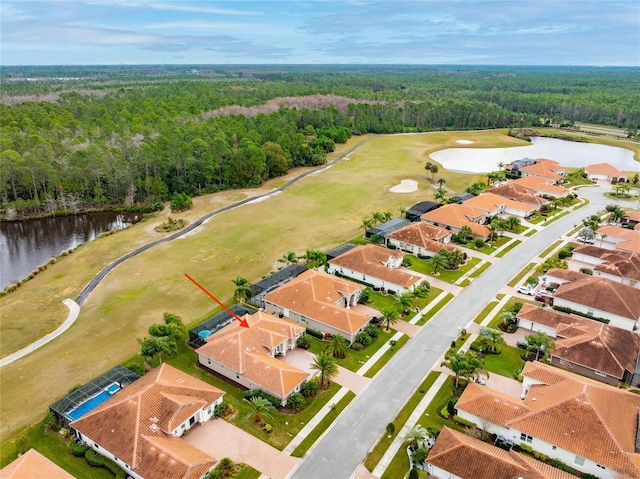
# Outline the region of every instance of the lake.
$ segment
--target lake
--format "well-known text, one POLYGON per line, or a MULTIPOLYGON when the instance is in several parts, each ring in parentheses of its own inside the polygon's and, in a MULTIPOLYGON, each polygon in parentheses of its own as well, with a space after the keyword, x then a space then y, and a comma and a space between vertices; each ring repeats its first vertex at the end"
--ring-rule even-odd
POLYGON ((485 173, 498 170, 498 162, 507 164, 513 161, 525 158, 546 158, 558 161, 563 167, 584 167, 590 164, 608 162, 623 171, 640 172, 640 163, 634 160, 634 155, 632 151, 627 149, 590 143, 582 143, 543 137, 533 137, 531 145, 518 147, 500 148, 452 148, 433 152, 428 156, 443 166, 446 170, 465 173, 485 173))
POLYGON ((121 229, 139 220, 139 214, 123 214, 111 212, 97 212, 65 216, 14 221, 0 221, 0 290, 18 280, 23 279, 40 265, 48 262, 50 258, 57 256, 63 251, 94 239, 103 232, 113 229, 121 229))

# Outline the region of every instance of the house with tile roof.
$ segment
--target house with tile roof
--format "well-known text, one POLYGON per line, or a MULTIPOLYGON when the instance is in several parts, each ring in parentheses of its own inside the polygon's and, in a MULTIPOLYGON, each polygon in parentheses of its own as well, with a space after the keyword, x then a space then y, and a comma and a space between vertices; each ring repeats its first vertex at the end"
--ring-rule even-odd
POLYGON ((559 285, 582 279, 590 275, 576 271, 568 270, 570 269, 555 268, 551 268, 542 276, 541 281, 544 287, 548 287, 557 288, 559 285))
POLYGON ((35 479, 39 478, 54 479, 75 479, 74 476, 64 470, 34 449, 30 449, 15 460, 0 470, 0 479, 35 479))
POLYGON ((621 220, 621 224, 626 227, 630 229, 640 229, 640 211, 626 210, 621 220))
POLYGON ((263 300, 265 310, 275 315, 287 318, 303 326, 333 335, 340 334, 352 344, 359 333, 363 331, 373 318, 351 309, 356 305, 365 286, 346 279, 322 272, 313 270, 308 270, 297 277, 265 295, 263 300))
POLYGON ((468 226, 471 230, 474 238, 480 238, 486 240, 490 237, 491 231, 488 227, 484 225, 487 217, 486 213, 481 210, 460 204, 447 204, 437 209, 421 215, 421 221, 453 231, 454 233, 458 233, 464 226, 468 226))
POLYGON ((633 252, 640 252, 640 230, 633 230, 610 225, 605 225, 600 227, 596 231, 596 238, 600 240, 601 244, 606 243, 614 245, 615 249, 633 252))
POLYGON ((574 311, 591 316, 609 320, 609 325, 629 330, 637 330, 640 317, 640 289, 625 285, 604 278, 587 275, 585 278, 560 285, 554 295, 554 307, 568 308, 574 311))
POLYGON ((575 479, 574 475, 567 473, 542 462, 511 450, 507 451, 475 438, 449 428, 445 426, 440 433, 426 460, 426 469, 430 477, 442 479, 495 479, 499 478, 518 479, 575 479))
POLYGON ((594 276, 601 277, 624 284, 638 288, 640 288, 640 253, 617 250, 611 250, 591 245, 585 245, 575 248, 572 252, 572 259, 578 261, 589 264, 592 268, 594 276))
POLYGON ((333 259, 328 261, 328 272, 351 278, 369 284, 374 287, 400 293, 412 291, 422 282, 423 278, 417 274, 408 271, 401 268, 404 257, 404 253, 373 244, 358 246, 333 259))
POLYGON ((563 197, 569 194, 571 191, 563 187, 555 185, 554 182, 550 181, 538 176, 527 176, 511 181, 515 184, 526 188, 535 191, 537 195, 551 197, 563 197))
POLYGON ((585 167, 585 171, 589 180, 594 181, 626 182, 628 177, 620 170, 616 167, 608 163, 599 163, 597 164, 593 164, 585 167))
POLYGON ((179 437, 196 424, 205 422, 213 417, 215 405, 221 404, 224 392, 167 364, 163 363, 127 387, 117 392, 105 402, 70 424, 77 437, 98 453, 112 460, 134 479, 200 479, 214 467, 216 460, 179 437))
POLYGON ((464 202, 463 204, 475 208, 485 211, 487 215, 492 217, 500 215, 511 215, 523 218, 527 218, 533 215, 536 209, 533 205, 517 201, 489 192, 483 192, 482 194, 464 202))
POLYGON ((526 186, 515 184, 512 180, 502 185, 484 191, 495 194, 500 196, 532 206, 539 211, 543 205, 549 204, 551 200, 539 196, 535 190, 525 187, 526 186))
POLYGON ((603 479, 640 478, 640 455, 637 449, 640 396, 540 362, 527 362, 523 370, 523 392, 520 398, 471 382, 455 405, 458 415, 491 433, 497 434, 517 444, 524 444, 538 452, 559 460, 583 473, 588 473, 603 479))
POLYGON ((563 180, 566 175, 566 171, 557 161, 548 159, 540 158, 541 159, 536 159, 534 164, 528 165, 520 168, 519 170, 522 177, 535 176, 551 182, 555 184, 563 180))
POLYGON ((252 315, 245 315, 244 319, 250 327, 242 327, 238 321, 234 321, 205 339, 206 344, 197 349, 198 360, 201 365, 249 389, 258 389, 280 399, 283 405, 291 395, 299 391, 301 386, 308 378, 309 374, 277 358, 296 348, 297 339, 304 333, 305 328, 294 323, 265 312, 260 311, 252 315))
POLYGON ((415 222, 387 236, 387 244, 395 246, 397 249, 417 255, 428 256, 432 256, 444 248, 450 251, 460 249, 449 243, 452 234, 451 231, 423 222, 415 222))
POLYGON ((640 334, 612 326, 576 315, 563 313, 547 308, 543 308, 526 303, 517 314, 518 326, 523 329, 534 332, 544 332, 555 340, 555 347, 550 353, 551 364, 614 386, 619 386, 622 381, 635 387, 640 386, 640 334))

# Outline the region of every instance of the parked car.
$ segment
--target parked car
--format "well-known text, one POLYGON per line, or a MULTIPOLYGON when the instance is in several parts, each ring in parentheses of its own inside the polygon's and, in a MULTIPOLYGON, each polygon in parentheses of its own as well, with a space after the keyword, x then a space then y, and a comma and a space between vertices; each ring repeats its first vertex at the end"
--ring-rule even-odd
POLYGON ((596 241, 592 238, 578 237, 578 241, 585 244, 594 244, 595 242, 596 241))
POLYGON ((519 293, 529 295, 531 296, 535 294, 535 287, 533 287, 526 285, 520 285, 522 286, 518 286, 517 291, 519 293))
POLYGON ((540 290, 540 291, 536 293, 534 299, 537 301, 553 304, 553 301, 554 297, 552 293, 542 290, 540 290))

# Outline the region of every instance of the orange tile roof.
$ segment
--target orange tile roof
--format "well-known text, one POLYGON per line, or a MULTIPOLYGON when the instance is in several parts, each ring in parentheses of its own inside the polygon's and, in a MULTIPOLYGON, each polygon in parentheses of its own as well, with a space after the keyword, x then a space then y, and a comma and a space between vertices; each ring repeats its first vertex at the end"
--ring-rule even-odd
POLYGON ((514 479, 518 478, 527 479, 571 479, 575 476, 533 459, 511 451, 507 452, 490 444, 451 429, 445 426, 440 433, 427 458, 427 462, 458 477, 472 479, 514 479))
POLYGON ((286 339, 295 342, 296 337, 306 329, 290 321, 263 312, 258 312, 252 315, 245 315, 249 328, 241 327, 240 323, 236 321, 206 338, 206 343, 195 351, 221 364, 249 380, 275 396, 282 398, 288 397, 293 391, 298 386, 308 378, 309 374, 297 368, 270 356, 271 352, 286 339))
POLYGON ((400 260, 404 257, 404 253, 396 251, 380 246, 372 244, 360 245, 329 261, 329 263, 346 268, 356 272, 360 273, 407 288, 410 288, 421 281, 421 277, 409 273, 400 269, 387 267, 384 264, 392 258, 400 260))
POLYGON ((308 270, 297 277, 265 295, 264 301, 277 305, 351 334, 356 332, 371 321, 369 317, 337 304, 335 304, 343 300, 345 294, 350 295, 364 289, 363 285, 319 271, 308 270))
POLYGON ((404 243, 418 246, 430 252, 437 253, 440 249, 444 248, 450 251, 460 249, 452 245, 442 243, 436 240, 445 236, 452 235, 451 231, 422 222, 414 222, 387 235, 387 237, 404 243))
POLYGON ((599 227, 595 232, 600 235, 604 234, 610 237, 616 237, 626 239, 630 241, 636 241, 640 239, 640 231, 633 230, 619 227, 611 225, 605 225, 599 227))
POLYGON ((550 268, 545 274, 549 276, 565 280, 570 282, 580 280, 590 275, 576 271, 566 269, 558 268, 550 268))
POLYGON ((557 196, 566 196, 570 191, 563 187, 551 184, 543 178, 536 176, 527 176, 512 181, 513 183, 539 192, 546 193, 557 196))
POLYGON ((623 278, 640 281, 640 255, 634 252, 618 251, 617 250, 603 256, 600 258, 609 262, 594 266, 592 270, 623 278))
POLYGON ((566 172, 566 170, 561 167, 559 163, 553 160, 545 159, 536 159, 536 163, 520 168, 520 171, 523 172, 550 180, 557 181, 563 178, 563 175, 557 172, 566 172))
POLYGON ((624 216, 630 220, 636 222, 634 221, 640 222, 640 211, 628 210, 626 210, 624 216))
POLYGON ((486 220, 486 213, 482 210, 459 204, 448 204, 426 213, 421 216, 422 221, 458 228, 465 226, 469 226, 476 235, 485 237, 490 234, 490 229, 487 227, 476 222, 486 220))
POLYGON ((526 186, 516 184, 512 181, 505 184, 485 191, 492 193, 517 201, 527 204, 530 204, 538 208, 545 204, 549 204, 550 200, 541 197, 537 195, 535 190, 525 187, 526 186))
POLYGON ((560 285, 555 294, 555 298, 572 302, 634 320, 638 320, 640 316, 640 289, 613 281, 605 278, 587 275, 582 279, 560 285))
POLYGON ((504 427, 511 421, 517 418, 525 415, 531 412, 531 408, 525 406, 520 399, 504 393, 490 389, 485 386, 481 386, 471 381, 456 404, 456 408, 461 409, 469 413, 483 418, 493 423, 504 427))
POLYGON ((493 193, 488 192, 479 195, 475 197, 469 199, 463 202, 463 205, 482 210, 486 212, 491 212, 496 211, 506 204, 507 198, 502 197, 493 193))
POLYGON ((205 405, 210 405, 223 396, 223 392, 175 368, 164 363, 113 396, 108 400, 76 421, 72 422, 71 426, 132 467, 132 470, 146 479, 157 479, 182 478, 197 479, 216 463, 214 459, 180 439, 170 435, 166 428, 176 427, 205 405))
POLYGON ((601 163, 597 164, 593 164, 585 167, 586 174, 602 175, 606 175, 609 177, 617 177, 626 176, 623 172, 614 166, 608 163, 601 163))
MULTIPOLYGON (((625 251, 631 252, 640 253, 640 239, 636 239, 638 240, 620 242, 616 244, 616 248, 620 250, 625 251)), ((638 232, 640 232, 640 228, 639 227, 638 232)))
MULTIPOLYGON (((522 375, 544 383, 531 386, 525 400, 520 402, 520 408, 529 412, 517 415, 506 423, 507 427, 512 428, 633 477, 640 477, 639 456, 635 451, 637 417, 640 410, 640 396, 539 362, 526 362, 522 375)), ((489 420, 488 416, 511 415, 513 407, 501 398, 505 395, 471 382, 455 406, 467 412, 468 397, 478 396, 477 388, 485 388, 485 394, 496 397, 495 408, 506 409, 504 413, 479 409, 471 413, 477 416, 489 420)))
POLYGON ((36 479, 40 478, 53 479, 75 479, 73 476, 42 455, 34 449, 30 449, 4 468, 0 470, 0 479, 36 479))

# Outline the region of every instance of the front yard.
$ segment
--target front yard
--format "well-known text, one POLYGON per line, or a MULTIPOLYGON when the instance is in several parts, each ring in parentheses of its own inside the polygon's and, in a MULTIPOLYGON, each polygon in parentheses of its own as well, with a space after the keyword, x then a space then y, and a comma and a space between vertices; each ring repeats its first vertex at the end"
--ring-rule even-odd
POLYGON ((412 265, 408 268, 419 273, 434 277, 452 284, 454 283, 462 276, 481 261, 479 258, 475 258, 469 257, 466 263, 456 270, 451 270, 439 269, 437 275, 433 275, 433 267, 429 265, 429 260, 425 259, 421 259, 413 255, 406 255, 411 259, 412 265))

